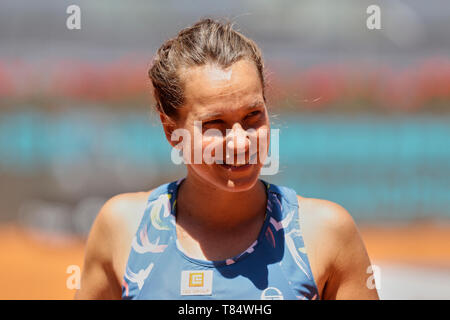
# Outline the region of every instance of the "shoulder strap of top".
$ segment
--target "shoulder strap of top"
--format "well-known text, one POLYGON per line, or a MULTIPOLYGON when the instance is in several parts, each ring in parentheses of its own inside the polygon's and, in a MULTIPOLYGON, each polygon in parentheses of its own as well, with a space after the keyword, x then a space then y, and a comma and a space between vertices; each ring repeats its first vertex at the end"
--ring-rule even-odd
POLYGON ((272 213, 278 213, 281 216, 273 218, 277 219, 283 219, 290 215, 294 214, 292 212, 298 213, 298 205, 297 196, 296 192, 292 189, 285 187, 267 183, 268 182, 263 182, 267 185, 268 189, 269 198, 268 199, 268 205, 272 206, 272 205, 278 205, 279 210, 272 211, 272 213), (274 204, 271 203, 275 202, 274 204))

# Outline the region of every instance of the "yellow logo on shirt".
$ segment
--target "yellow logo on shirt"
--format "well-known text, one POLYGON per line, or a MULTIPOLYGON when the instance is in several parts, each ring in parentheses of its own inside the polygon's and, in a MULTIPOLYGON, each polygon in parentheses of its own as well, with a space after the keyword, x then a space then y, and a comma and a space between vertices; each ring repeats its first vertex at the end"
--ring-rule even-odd
POLYGON ((196 272, 194 273, 189 273, 189 287, 203 287, 204 285, 204 276, 203 272, 196 272))
POLYGON ((213 271, 211 270, 184 270, 181 272, 181 276, 180 291, 181 295, 211 295, 212 291, 213 271))

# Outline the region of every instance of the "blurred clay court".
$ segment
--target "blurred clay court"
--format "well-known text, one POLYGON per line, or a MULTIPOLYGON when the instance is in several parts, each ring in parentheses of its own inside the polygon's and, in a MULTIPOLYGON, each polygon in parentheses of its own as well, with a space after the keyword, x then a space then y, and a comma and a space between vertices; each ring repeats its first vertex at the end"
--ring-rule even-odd
POLYGON ((236 22, 238 30, 255 40, 263 51, 267 76, 267 97, 272 129, 280 129, 279 170, 276 175, 260 177, 274 183, 291 187, 303 196, 326 199, 339 203, 349 211, 359 227, 373 265, 379 266, 376 278, 381 299, 450 299, 450 35, 449 31, 450 6, 447 0, 435 0, 433 6, 420 0, 380 0, 381 30, 369 30, 366 25, 368 1, 295 0, 275 1, 227 1, 218 5, 206 0, 187 6, 166 1, 134 1, 132 5, 118 0, 100 1, 43 1, 4 0, 0 5, 0 265, 1 299, 72 299, 75 291, 70 288, 70 279, 83 264, 84 244, 93 220, 104 202, 115 194, 145 190, 182 177, 186 171, 170 161, 170 149, 154 111, 147 71, 152 56, 160 45, 179 30, 206 16, 228 18, 236 22), (69 30, 66 26, 67 6, 77 4, 81 11, 81 30, 69 30))

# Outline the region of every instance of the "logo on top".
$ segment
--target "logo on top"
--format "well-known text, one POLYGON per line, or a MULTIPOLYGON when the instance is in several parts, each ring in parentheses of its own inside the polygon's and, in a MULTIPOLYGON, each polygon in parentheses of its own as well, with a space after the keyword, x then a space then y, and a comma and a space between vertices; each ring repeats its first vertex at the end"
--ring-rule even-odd
POLYGON ((181 272, 181 276, 180 291, 181 295, 189 295, 193 296, 198 295, 212 295, 212 290, 213 270, 186 270, 181 272))

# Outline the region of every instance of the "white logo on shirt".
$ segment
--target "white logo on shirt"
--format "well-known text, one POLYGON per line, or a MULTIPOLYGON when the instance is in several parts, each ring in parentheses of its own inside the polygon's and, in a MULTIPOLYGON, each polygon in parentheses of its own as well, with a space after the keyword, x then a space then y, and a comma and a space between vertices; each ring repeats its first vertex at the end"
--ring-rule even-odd
POLYGON ((284 300, 284 298, 280 290, 274 287, 267 287, 261 294, 261 300, 284 300))

